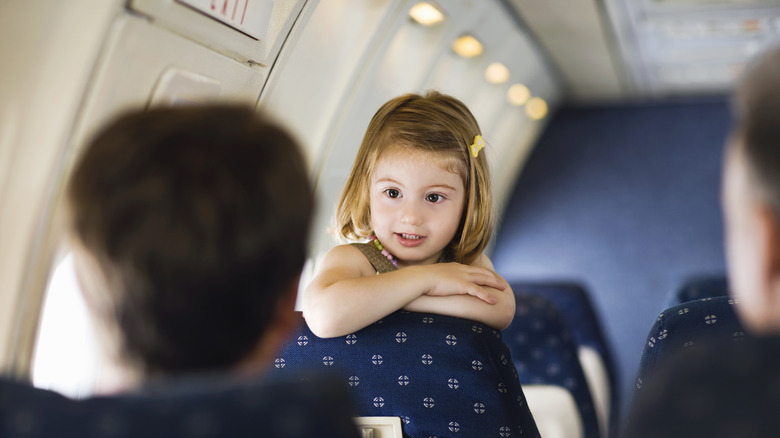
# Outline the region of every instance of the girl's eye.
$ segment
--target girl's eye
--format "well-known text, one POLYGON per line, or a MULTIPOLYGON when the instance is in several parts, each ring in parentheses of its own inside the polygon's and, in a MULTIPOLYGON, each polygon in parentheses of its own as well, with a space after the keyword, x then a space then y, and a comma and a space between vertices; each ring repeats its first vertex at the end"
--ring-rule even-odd
POLYGON ((400 196, 400 192, 398 190, 394 189, 388 189, 384 191, 386 193, 388 197, 393 198, 397 198, 400 196))
POLYGON ((432 193, 427 195, 426 198, 427 201, 434 203, 440 202, 443 198, 443 196, 439 194, 432 193))

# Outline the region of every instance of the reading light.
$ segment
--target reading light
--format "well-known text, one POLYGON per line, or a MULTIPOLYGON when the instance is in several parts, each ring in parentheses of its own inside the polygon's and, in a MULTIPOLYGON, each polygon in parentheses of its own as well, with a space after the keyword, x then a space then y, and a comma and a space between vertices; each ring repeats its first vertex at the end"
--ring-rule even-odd
POLYGON ((453 50, 460 56, 466 58, 471 58, 482 54, 483 48, 481 43, 474 37, 467 34, 456 39, 453 44, 453 50))
POLYGON ((494 62, 487 67, 485 71, 485 77, 488 82, 492 84, 502 84, 508 81, 510 76, 510 72, 506 66, 499 62, 494 62))
POLYGON ((545 117, 547 113, 548 109, 547 103, 542 99, 538 97, 535 97, 528 100, 525 107, 526 113, 531 119, 535 120, 539 120, 545 117))
POLYGON ((425 2, 421 2, 414 5, 409 12, 410 17, 420 24, 427 26, 431 26, 440 22, 445 18, 440 10, 430 3, 425 2))
POLYGON ((507 99, 511 105, 518 106, 522 106, 527 102, 530 97, 530 91, 525 85, 518 83, 511 85, 507 92, 507 99))

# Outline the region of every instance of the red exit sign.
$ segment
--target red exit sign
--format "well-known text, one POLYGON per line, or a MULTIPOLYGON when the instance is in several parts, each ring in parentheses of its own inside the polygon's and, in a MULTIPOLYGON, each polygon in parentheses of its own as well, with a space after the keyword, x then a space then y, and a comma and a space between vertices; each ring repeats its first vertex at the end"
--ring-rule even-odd
POLYGON ((258 40, 264 40, 273 8, 273 0, 176 0, 187 5, 258 40))

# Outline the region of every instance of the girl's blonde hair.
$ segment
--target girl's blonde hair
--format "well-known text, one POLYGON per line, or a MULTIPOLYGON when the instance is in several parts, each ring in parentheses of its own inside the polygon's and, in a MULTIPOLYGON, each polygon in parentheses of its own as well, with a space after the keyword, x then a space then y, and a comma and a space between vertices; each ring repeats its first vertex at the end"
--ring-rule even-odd
POLYGON ((484 149, 474 158, 469 148, 481 132, 477 121, 465 105, 456 98, 434 91, 429 91, 423 96, 416 94, 408 94, 397 97, 384 104, 375 114, 369 124, 337 208, 334 228, 339 237, 352 241, 364 240, 372 234, 369 192, 370 180, 377 162, 383 153, 390 147, 404 147, 446 155, 455 165, 450 166, 452 171, 460 173, 466 190, 464 206, 459 227, 445 252, 451 259, 467 265, 475 260, 487 245, 493 231, 492 196, 489 170, 484 149))

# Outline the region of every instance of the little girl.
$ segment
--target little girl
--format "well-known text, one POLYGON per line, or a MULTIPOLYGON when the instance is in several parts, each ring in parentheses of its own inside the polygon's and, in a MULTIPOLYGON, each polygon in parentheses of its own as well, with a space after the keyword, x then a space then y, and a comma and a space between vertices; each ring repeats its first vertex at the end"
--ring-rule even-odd
POLYGON ((466 106, 454 97, 431 91, 424 96, 409 94, 392 99, 380 108, 370 122, 337 209, 336 230, 341 238, 368 243, 335 246, 325 255, 318 273, 303 295, 302 307, 307 323, 314 334, 321 337, 335 337, 352 333, 400 309, 441 314, 476 320, 497 329, 507 327, 515 314, 514 293, 504 279, 494 272, 492 263, 482 252, 492 233, 492 199, 488 166, 478 124, 466 106))

